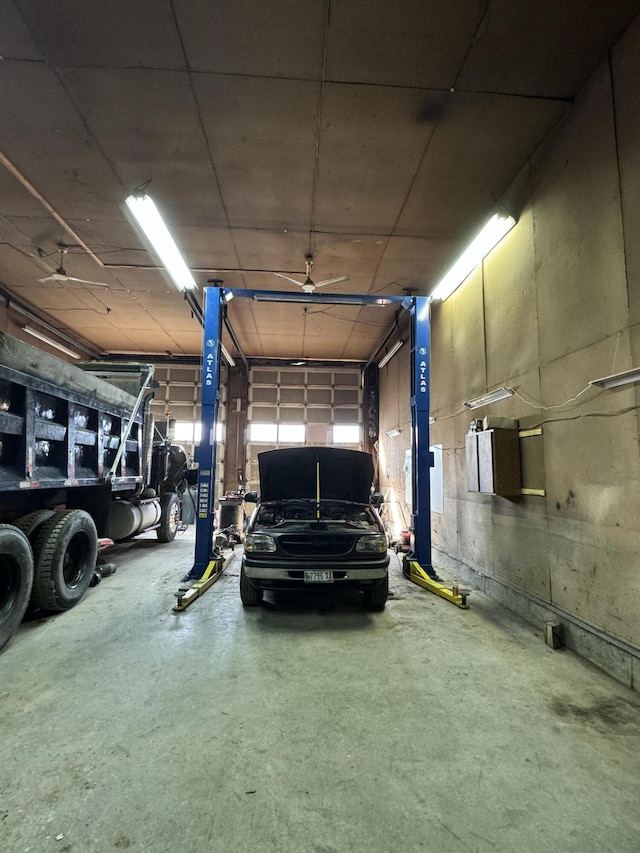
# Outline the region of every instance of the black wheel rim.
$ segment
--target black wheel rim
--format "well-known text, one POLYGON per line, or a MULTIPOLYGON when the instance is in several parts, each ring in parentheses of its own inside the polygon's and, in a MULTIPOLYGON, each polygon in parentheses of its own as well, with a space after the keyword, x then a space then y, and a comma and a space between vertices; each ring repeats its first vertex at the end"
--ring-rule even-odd
POLYGON ((67 587, 71 589, 75 588, 82 579, 85 573, 87 560, 91 552, 91 544, 89 538, 83 534, 73 537, 64 555, 63 564, 63 578, 67 587))

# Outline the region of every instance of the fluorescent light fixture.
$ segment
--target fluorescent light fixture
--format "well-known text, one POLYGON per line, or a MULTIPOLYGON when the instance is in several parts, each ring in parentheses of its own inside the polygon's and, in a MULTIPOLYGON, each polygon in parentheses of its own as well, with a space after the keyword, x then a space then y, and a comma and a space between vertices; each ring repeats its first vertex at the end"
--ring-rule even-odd
POLYGON ((302 366, 306 364, 306 361, 300 360, 298 361, 294 361, 290 362, 291 366, 302 366))
POLYGON ((640 381, 640 368, 633 369, 590 381, 588 384, 610 389, 640 381))
POLYGON ((401 430, 398 428, 393 428, 385 433, 387 437, 392 438, 390 437, 395 437, 401 434, 401 430))
POLYGON ((126 203, 152 247, 162 262, 167 272, 177 287, 181 291, 197 289, 197 285, 161 216, 153 200, 147 194, 133 194, 126 199, 126 203))
POLYGON ((28 325, 21 328, 23 331, 29 334, 52 347, 66 354, 75 359, 79 359, 82 357, 78 353, 59 343, 38 330, 28 325))
POLYGON ((501 387, 464 403, 464 405, 470 409, 474 409, 505 399, 511 397, 513 393, 512 389, 505 387, 501 387))
POLYGON ((495 214, 486 224, 454 264, 436 286, 430 295, 431 299, 445 301, 511 229, 515 224, 515 219, 509 215, 495 214))
POLYGON ((235 365, 235 361, 231 355, 228 352, 222 343, 220 343, 220 348, 223 356, 225 360, 229 366, 234 367, 235 365))
POLYGON ((378 366, 380 369, 384 367, 401 347, 403 344, 403 340, 397 340, 391 348, 381 359, 378 363, 378 366))

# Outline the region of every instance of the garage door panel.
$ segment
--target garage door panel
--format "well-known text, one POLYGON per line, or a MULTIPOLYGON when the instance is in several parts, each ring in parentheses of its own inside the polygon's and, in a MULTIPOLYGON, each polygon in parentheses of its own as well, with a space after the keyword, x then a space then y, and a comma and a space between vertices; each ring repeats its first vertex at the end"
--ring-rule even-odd
POLYGON ((253 403, 277 403, 278 389, 275 387, 262 387, 258 386, 252 388, 250 394, 250 398, 253 403))
POLYGON ((331 408, 319 408, 309 407, 307 410, 307 421, 310 425, 312 423, 321 424, 331 424, 331 408))
POLYGON ((269 407, 253 404, 249 408, 249 421, 257 423, 272 423, 276 422, 277 410, 272 406, 269 407))
POLYGON ((305 388, 292 388, 280 387, 280 403, 290 404, 293 403, 297 403, 304 404, 305 400, 305 388))
MULTIPOLYGON (((333 425, 359 425, 362 420, 361 371, 353 369, 281 369, 262 367, 250 370, 249 389, 247 460, 247 481, 249 489, 258 488, 258 453, 295 443, 295 437, 284 427, 301 424, 301 436, 307 446, 331 446, 334 441, 333 425)), ((348 446, 361 447, 357 444, 348 446)))

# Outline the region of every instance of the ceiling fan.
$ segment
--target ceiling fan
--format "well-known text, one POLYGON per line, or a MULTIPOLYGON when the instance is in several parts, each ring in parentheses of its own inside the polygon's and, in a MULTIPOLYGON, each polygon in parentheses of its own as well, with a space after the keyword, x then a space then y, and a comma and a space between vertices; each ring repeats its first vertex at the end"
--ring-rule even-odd
POLYGON ((60 253, 60 264, 54 273, 46 277, 37 280, 42 283, 50 281, 71 282, 76 282, 88 285, 102 287, 109 287, 107 283, 83 279, 72 276, 68 274, 63 265, 64 256, 68 251, 68 246, 59 245, 58 250, 60 253))
POLYGON ((311 280, 310 275, 314 260, 312 255, 308 254, 305 259, 306 279, 304 283, 298 281, 288 276, 281 273, 275 272, 273 274, 299 286, 307 293, 313 293, 317 288, 336 283, 348 280, 348 276, 341 276, 325 280, 315 283, 311 280))

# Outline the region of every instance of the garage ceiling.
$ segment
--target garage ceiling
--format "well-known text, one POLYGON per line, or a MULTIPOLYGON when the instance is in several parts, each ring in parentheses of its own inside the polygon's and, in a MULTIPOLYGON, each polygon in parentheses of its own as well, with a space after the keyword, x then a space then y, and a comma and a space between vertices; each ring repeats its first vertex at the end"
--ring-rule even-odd
MULTIPOLYGON (((272 275, 276 270, 303 281, 307 253, 314 255, 313 280, 348 275, 348 280, 317 292, 402 295, 406 287, 426 295, 474 231, 492 211, 527 160, 558 122, 581 86, 640 9, 639 0, 448 0, 235 0, 219 4, 203 0, 3 0, 0 13, 0 288, 77 343, 99 353, 196 355, 201 351, 201 328, 184 298, 165 277, 124 214, 123 198, 146 181, 199 283, 198 300, 209 279, 223 279, 225 287, 300 292, 296 286, 272 275), (107 288, 72 282, 37 282, 57 269, 59 243, 70 246, 63 265, 71 276, 107 283, 107 288)), ((244 353, 249 357, 368 360, 394 321, 394 308, 264 303, 244 299, 231 301, 228 315, 244 353)))

